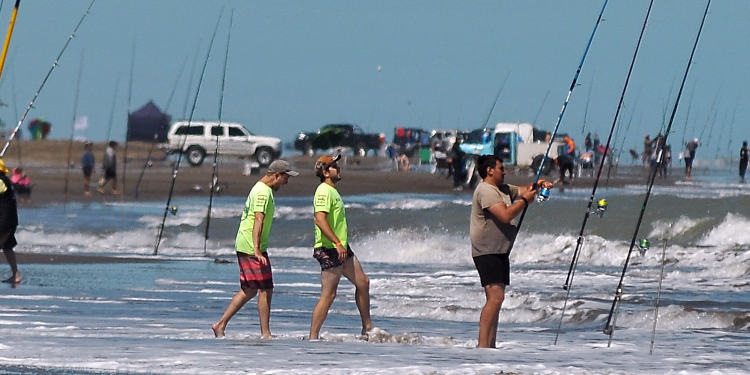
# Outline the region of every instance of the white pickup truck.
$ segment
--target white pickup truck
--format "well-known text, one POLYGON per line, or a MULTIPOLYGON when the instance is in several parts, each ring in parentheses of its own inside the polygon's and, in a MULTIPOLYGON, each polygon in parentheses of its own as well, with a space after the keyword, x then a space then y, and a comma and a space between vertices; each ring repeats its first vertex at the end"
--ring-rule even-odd
POLYGON ((214 152, 218 137, 218 154, 235 156, 254 157, 261 166, 266 166, 281 156, 281 142, 280 138, 254 135, 239 123, 210 121, 179 121, 172 125, 167 135, 167 142, 163 147, 170 153, 184 152, 189 163, 194 166, 201 165, 206 155, 214 152))

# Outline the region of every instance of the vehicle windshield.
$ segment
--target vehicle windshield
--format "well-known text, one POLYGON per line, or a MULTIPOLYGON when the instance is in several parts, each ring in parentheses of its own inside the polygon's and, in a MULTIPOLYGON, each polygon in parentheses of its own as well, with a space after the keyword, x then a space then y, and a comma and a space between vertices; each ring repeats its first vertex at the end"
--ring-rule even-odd
POLYGON ((483 129, 477 129, 470 132, 465 138, 464 143, 484 143, 488 140, 491 132, 483 129))

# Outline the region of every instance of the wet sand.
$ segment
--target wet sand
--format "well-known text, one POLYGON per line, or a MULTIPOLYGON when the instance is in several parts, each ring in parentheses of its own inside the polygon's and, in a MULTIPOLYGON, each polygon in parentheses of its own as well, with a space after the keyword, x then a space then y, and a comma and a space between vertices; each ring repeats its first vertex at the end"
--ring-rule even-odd
MULTIPOLYGON (((71 169, 66 168, 68 141, 55 140, 41 141, 22 141, 20 157, 16 143, 7 151, 4 161, 9 169, 21 165, 33 184, 31 205, 43 205, 59 203, 66 201, 102 201, 167 200, 172 182, 172 170, 176 157, 167 157, 163 151, 155 148, 152 153, 152 166, 144 169, 151 144, 140 142, 130 142, 128 146, 128 159, 123 187, 124 146, 120 145, 118 152, 118 175, 121 195, 112 195, 109 186, 103 195, 96 191, 95 181, 103 174, 100 167, 105 143, 95 143, 94 151, 97 161, 97 167, 92 178, 91 196, 83 195, 83 183, 79 160, 84 144, 74 141, 71 151, 71 169), (136 199, 136 185, 139 194, 136 199), (65 193, 66 178, 68 187, 65 193)), ((414 166, 414 172, 395 172, 391 161, 387 158, 370 156, 363 158, 348 156, 341 163, 343 167, 343 178, 338 187, 343 195, 375 193, 436 193, 469 194, 470 190, 454 191, 451 180, 443 175, 430 173, 430 166, 414 166)), ((246 175, 246 161, 235 158, 221 158, 218 169, 219 181, 224 188, 221 194, 233 196, 245 196, 264 171, 260 170, 254 174, 246 175)), ((184 158, 174 183, 173 196, 207 196, 212 173, 212 160, 208 156, 203 164, 197 167, 190 166, 184 158)), ((294 178, 276 194, 280 196, 303 196, 312 194, 319 182, 312 169, 316 157, 304 156, 293 150, 285 150, 283 155, 301 175, 294 178)), ((600 186, 620 186, 628 184, 646 184, 646 173, 641 167, 619 167, 616 173, 610 173, 610 178, 606 181, 607 169, 604 170, 600 186)), ((506 177, 506 182, 514 184, 526 184, 534 179, 528 170, 512 171, 506 177)), ((590 187, 593 183, 593 177, 582 177, 566 187, 590 187)), ((657 184, 671 184, 675 180, 657 178, 657 184)), ((556 179, 557 173, 545 179, 556 179)))

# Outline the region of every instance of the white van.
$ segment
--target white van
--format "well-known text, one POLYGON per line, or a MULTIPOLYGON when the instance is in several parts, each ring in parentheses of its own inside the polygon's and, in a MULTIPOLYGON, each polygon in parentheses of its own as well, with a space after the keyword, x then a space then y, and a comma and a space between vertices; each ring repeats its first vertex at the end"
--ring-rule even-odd
POLYGON ((279 138, 254 135, 239 123, 210 121, 180 121, 173 124, 168 132, 166 148, 169 153, 184 152, 189 163, 194 166, 201 165, 206 155, 215 152, 218 137, 218 154, 235 156, 254 157, 261 166, 266 166, 281 156, 281 142, 279 138))

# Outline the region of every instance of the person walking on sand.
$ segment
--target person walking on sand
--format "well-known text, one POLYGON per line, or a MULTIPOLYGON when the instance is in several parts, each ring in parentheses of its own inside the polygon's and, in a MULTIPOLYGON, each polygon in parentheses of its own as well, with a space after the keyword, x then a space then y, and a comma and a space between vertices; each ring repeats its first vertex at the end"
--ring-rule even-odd
POLYGON ((739 167, 740 183, 745 183, 745 176, 748 165, 748 153, 749 151, 747 145, 747 141, 744 141, 740 150, 739 167))
POLYGON ((258 298, 257 304, 262 338, 267 339, 271 338, 270 324, 270 310, 273 288, 271 263, 267 253, 268 243, 275 206, 273 191, 279 190, 281 186, 287 184, 290 176, 299 176, 298 172, 292 170, 286 161, 279 159, 270 164, 266 173, 252 188, 247 198, 236 238, 235 246, 240 272, 240 282, 241 290, 235 294, 220 319, 211 326, 216 337, 223 337, 228 323, 241 308, 257 294, 258 298))
POLYGON ((18 224, 17 205, 14 190, 11 182, 7 175, 9 171, 6 167, 3 160, 0 158, 0 246, 2 246, 3 252, 11 270, 11 276, 1 281, 8 283, 16 284, 21 282, 21 276, 18 270, 14 248, 17 244, 15 234, 18 224))
POLYGON ((477 186, 473 195, 470 219, 470 230, 471 250, 474 263, 480 277, 481 284, 485 291, 486 301, 480 315, 479 323, 478 348, 495 348, 499 314, 505 295, 505 289, 510 283, 510 270, 509 255, 517 235, 517 217, 534 199, 539 187, 552 188, 553 184, 541 178, 536 185, 516 186, 503 183, 505 172, 502 159, 492 155, 481 155, 477 161, 478 172, 482 180, 477 186))
POLYGON ((110 180, 112 183, 112 194, 116 195, 121 194, 117 188, 117 177, 116 172, 117 166, 116 149, 119 144, 115 141, 110 141, 105 151, 105 155, 103 163, 104 176, 100 180, 98 184, 97 191, 100 193, 104 193, 104 187, 110 180))
POLYGON ((95 165, 95 159, 94 155, 92 151, 93 147, 93 143, 90 141, 86 141, 84 145, 84 151, 82 154, 80 162, 81 164, 83 175, 83 185, 84 195, 89 196, 90 194, 90 184, 92 173, 94 169, 95 165))
POLYGON ((349 246, 347 221, 343 202, 339 193, 336 188, 336 183, 342 179, 341 168, 337 163, 341 156, 332 157, 323 155, 316 161, 314 169, 321 182, 315 193, 313 203, 314 208, 315 240, 313 256, 321 265, 321 291, 320 298, 313 310, 309 336, 309 340, 317 340, 322 326, 327 316, 329 310, 336 296, 337 288, 342 275, 355 285, 355 301, 361 318, 362 326, 361 335, 367 335, 373 328, 370 313, 369 279, 363 270, 359 261, 349 246))

